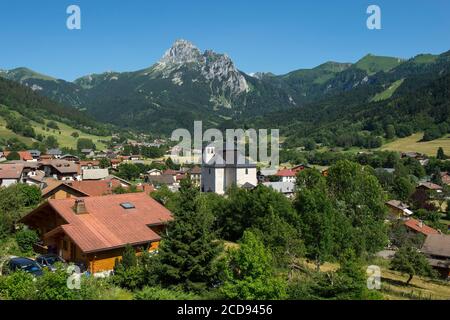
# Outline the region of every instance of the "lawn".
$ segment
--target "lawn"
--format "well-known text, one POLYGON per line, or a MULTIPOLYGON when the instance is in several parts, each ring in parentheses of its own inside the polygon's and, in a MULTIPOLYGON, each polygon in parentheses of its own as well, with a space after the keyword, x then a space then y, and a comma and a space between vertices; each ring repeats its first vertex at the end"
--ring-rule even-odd
POLYGON ((417 133, 408 137, 399 139, 384 145, 379 149, 386 150, 404 152, 409 152, 409 151, 422 153, 431 156, 435 156, 439 147, 443 147, 445 154, 450 154, 450 138, 449 136, 431 141, 424 142, 420 142, 423 136, 423 133, 417 133))

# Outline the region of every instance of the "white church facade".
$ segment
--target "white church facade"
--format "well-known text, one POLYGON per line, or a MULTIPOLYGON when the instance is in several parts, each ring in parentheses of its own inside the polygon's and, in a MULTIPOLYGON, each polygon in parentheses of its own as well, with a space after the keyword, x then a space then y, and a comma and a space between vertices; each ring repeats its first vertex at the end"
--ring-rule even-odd
POLYGON ((248 159, 234 147, 230 148, 221 148, 220 150, 211 144, 206 147, 205 146, 202 164, 201 192, 213 192, 222 195, 225 193, 228 188, 234 185, 247 188, 256 187, 257 183, 257 168, 255 163, 248 159))

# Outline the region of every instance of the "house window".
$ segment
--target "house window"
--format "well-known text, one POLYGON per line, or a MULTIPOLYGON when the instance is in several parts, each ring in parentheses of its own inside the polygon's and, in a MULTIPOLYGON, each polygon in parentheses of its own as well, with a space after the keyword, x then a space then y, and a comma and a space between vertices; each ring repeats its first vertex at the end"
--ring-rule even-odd
POLYGON ((210 175, 211 173, 211 169, 209 167, 208 171, 210 175))
POLYGON ((63 240, 63 250, 66 251, 68 250, 68 244, 66 240, 63 240))
POLYGON ((245 174, 248 175, 248 168, 245 169, 245 174))

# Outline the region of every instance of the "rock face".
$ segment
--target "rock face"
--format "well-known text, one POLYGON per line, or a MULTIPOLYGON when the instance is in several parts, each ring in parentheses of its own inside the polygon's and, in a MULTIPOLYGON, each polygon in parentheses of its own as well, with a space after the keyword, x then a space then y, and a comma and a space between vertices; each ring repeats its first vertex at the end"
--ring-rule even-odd
POLYGON ((154 71, 161 74, 165 78, 171 78, 174 84, 183 85, 186 81, 185 77, 186 71, 191 71, 198 72, 203 79, 192 79, 196 81, 204 80, 216 86, 213 95, 228 95, 235 96, 249 91, 249 86, 245 78, 236 68, 232 60, 225 54, 218 54, 208 49, 203 53, 194 45, 190 42, 185 40, 177 40, 170 49, 168 49, 161 59, 154 67, 154 71))

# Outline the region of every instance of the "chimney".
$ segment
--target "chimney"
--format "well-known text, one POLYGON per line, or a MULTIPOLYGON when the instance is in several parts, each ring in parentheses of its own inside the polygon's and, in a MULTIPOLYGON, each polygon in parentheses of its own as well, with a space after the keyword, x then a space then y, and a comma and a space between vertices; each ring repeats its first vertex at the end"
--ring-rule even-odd
POLYGON ((80 214, 86 214, 87 212, 86 206, 85 205, 85 201, 82 199, 76 199, 75 201, 74 210, 75 214, 79 215, 80 214))
POLYGON ((419 220, 419 227, 422 228, 423 228, 423 221, 421 220, 419 220))

